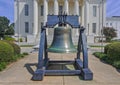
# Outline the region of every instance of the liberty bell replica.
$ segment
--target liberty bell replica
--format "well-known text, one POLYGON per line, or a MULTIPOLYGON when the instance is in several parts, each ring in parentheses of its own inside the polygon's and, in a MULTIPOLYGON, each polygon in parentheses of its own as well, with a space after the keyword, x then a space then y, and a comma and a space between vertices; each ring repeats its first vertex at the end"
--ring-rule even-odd
POLYGON ((66 26, 67 22, 66 24, 66 15, 62 16, 60 15, 58 16, 59 20, 58 26, 59 24, 59 26, 54 29, 54 34, 53 41, 51 45, 47 50, 48 52, 59 53, 70 53, 77 52, 77 50, 74 46, 72 40, 71 30, 73 30, 71 28, 66 26))
POLYGON ((91 70, 89 69, 88 64, 88 60, 87 45, 85 31, 84 33, 85 28, 82 26, 80 26, 79 20, 79 16, 73 15, 59 14, 61 15, 48 15, 47 21, 45 25, 41 27, 41 32, 40 37, 41 35, 39 47, 38 60, 37 68, 33 75, 32 80, 38 81, 42 81, 45 75, 46 76, 60 76, 77 75, 82 76, 84 80, 92 80, 93 78, 93 74, 91 70), (59 53, 71 53, 76 52, 76 58, 73 60, 53 60, 49 59, 49 55, 48 52, 59 53), (48 49, 47 44, 47 40, 46 29, 50 29, 48 28, 53 28, 54 30, 54 35, 52 43, 50 47, 48 49), (79 29, 79 35, 77 49, 74 46, 72 40, 72 36, 71 31, 72 33, 72 28, 79 29), (54 68, 54 65, 58 67, 57 68, 60 66, 62 67, 61 69, 51 68, 52 65, 54 68), (68 65, 72 65, 74 67, 73 69, 69 69, 68 65), (83 59, 82 61, 80 57, 82 51, 83 57, 82 55, 83 59), (54 28, 57 24, 59 26, 55 28, 54 28), (69 28, 68 26, 69 24, 69 28), (66 68, 63 68, 64 67, 66 68))
POLYGON ((61 53, 70 53, 77 52, 76 48, 74 46, 72 41, 71 28, 64 26, 58 26, 60 27, 56 27, 54 30, 54 34, 53 41, 51 45, 48 49, 48 52, 61 53))

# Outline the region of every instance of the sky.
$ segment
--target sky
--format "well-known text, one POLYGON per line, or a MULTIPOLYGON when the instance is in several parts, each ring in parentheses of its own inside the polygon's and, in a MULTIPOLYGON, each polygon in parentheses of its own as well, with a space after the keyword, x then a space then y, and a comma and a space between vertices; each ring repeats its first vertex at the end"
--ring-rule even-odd
MULTIPOLYGON (((8 18, 12 24, 14 21, 14 0, 0 0, 0 16, 4 16, 8 18)), ((107 0, 106 9, 106 15, 107 17, 116 16, 120 16, 120 0, 107 0)))
POLYGON ((14 0, 0 0, 0 16, 4 16, 7 17, 10 21, 12 24, 14 21, 14 0))

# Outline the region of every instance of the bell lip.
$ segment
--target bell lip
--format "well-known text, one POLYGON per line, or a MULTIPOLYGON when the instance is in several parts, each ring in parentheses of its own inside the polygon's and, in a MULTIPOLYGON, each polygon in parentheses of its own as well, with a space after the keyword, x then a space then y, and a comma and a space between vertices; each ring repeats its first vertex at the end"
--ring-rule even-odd
POLYGON ((69 29, 73 29, 71 27, 63 26, 57 26, 59 27, 55 27, 54 29, 58 28, 62 29, 61 28, 69 29))
POLYGON ((56 50, 50 49, 48 47, 47 52, 56 53, 77 53, 77 49, 76 49, 69 51, 56 50))

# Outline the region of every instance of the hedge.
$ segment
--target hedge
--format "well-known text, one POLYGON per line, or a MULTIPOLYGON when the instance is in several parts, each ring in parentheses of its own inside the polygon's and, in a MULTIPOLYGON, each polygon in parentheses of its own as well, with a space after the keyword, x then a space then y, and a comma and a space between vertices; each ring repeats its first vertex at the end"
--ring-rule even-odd
POLYGON ((114 61, 115 60, 111 61, 108 56, 104 53, 100 52, 96 52, 92 54, 94 55, 102 61, 104 61, 104 62, 109 64, 113 66, 118 69, 120 69, 120 60, 114 61))
POLYGON ((2 41, 0 41, 0 62, 10 62, 12 58, 14 55, 14 50, 12 46, 6 42, 2 41))
POLYGON ((5 62, 0 62, 0 71, 1 71, 6 68, 7 63, 5 62))
POLYGON ((1 40, 0 43, 0 71, 1 71, 6 68, 6 67, 8 64, 18 60, 18 59, 22 58, 26 55, 28 55, 28 53, 20 54, 20 47, 16 44, 12 42, 6 41, 1 40))
POLYGON ((98 52, 96 52, 93 54, 101 60, 103 60, 107 63, 112 65, 118 69, 120 69, 120 42, 116 42, 106 45, 104 49, 104 53, 98 52))
POLYGON ((15 54, 20 54, 21 50, 19 46, 16 44, 12 42, 6 41, 8 43, 12 46, 14 50, 14 54, 17 55, 15 54))
POLYGON ((94 55, 99 58, 101 59, 99 60, 106 60, 107 59, 107 55, 104 53, 100 52, 96 52, 92 54, 94 55))
POLYGON ((109 44, 105 46, 104 48, 104 52, 106 55, 109 48, 111 45, 112 44, 109 44))
POLYGON ((116 61, 120 60, 120 42, 116 42, 111 44, 110 45, 107 51, 107 55, 111 61, 116 61))

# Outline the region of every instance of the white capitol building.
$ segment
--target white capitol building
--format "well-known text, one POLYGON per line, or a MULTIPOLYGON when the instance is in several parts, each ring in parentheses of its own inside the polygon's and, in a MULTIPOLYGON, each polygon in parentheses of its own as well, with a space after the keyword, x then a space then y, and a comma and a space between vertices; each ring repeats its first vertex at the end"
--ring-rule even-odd
MULTIPOLYGON (((94 41, 94 37, 99 36, 101 36, 101 30, 102 26, 104 26, 106 15, 106 0, 14 0, 14 6, 15 12, 14 16, 15 28, 15 36, 19 36, 19 38, 27 39, 27 42, 38 42, 39 38, 40 38, 41 26, 42 24, 46 24, 47 20, 47 15, 49 14, 58 15, 60 11, 67 13, 67 15, 77 15, 79 16, 79 20, 80 24, 86 28, 85 33, 86 31, 87 38, 89 43, 93 43, 94 41)), ((78 30, 73 30, 72 32, 73 38, 77 37, 78 35, 78 30)), ((47 34, 50 40, 50 36, 54 35, 53 34, 53 30, 52 32, 50 28, 48 31, 47 29, 47 34)))

